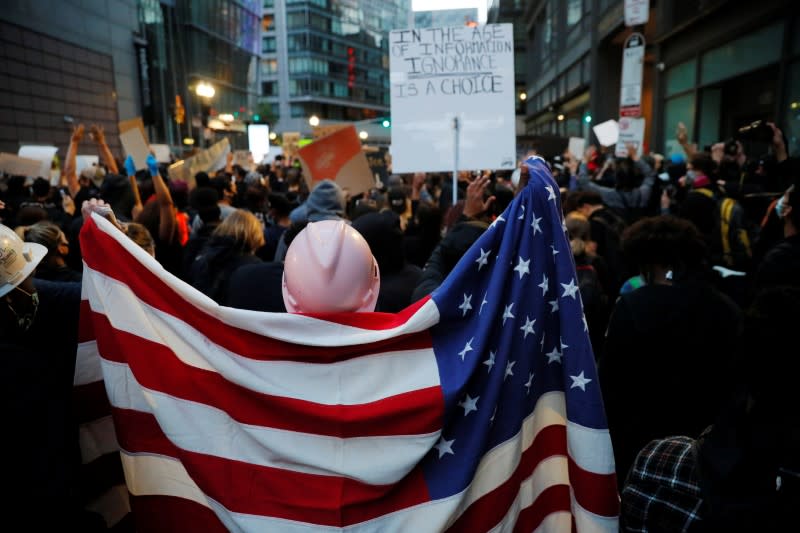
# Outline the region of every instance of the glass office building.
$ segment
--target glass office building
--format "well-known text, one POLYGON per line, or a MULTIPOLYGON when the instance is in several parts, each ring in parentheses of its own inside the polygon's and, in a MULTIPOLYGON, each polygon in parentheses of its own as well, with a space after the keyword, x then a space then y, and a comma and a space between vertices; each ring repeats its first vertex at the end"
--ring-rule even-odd
POLYGON ((388 35, 391 29, 408 27, 411 0, 264 0, 260 100, 261 118, 275 125, 278 131, 309 131, 308 119, 315 115, 324 121, 361 121, 389 116, 389 74, 388 35))

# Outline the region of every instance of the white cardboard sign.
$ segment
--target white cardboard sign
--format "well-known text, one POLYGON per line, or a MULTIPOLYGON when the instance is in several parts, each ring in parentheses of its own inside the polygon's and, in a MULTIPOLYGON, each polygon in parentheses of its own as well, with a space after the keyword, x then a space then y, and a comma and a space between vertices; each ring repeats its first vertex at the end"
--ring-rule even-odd
POLYGON ((146 168, 146 160, 148 155, 150 155, 150 151, 143 134, 138 128, 132 128, 120 134, 120 140, 126 155, 131 155, 137 170, 146 168))
POLYGON ((392 125, 392 167, 394 172, 402 173, 422 171, 453 171, 455 164, 454 118, 458 120, 458 170, 504 169, 513 170, 516 162, 515 129, 514 48, 512 23, 469 26, 392 30, 389 36, 392 125))
POLYGON ((635 146, 639 157, 643 155, 643 146, 645 126, 645 119, 641 118, 621 117, 619 121, 619 135, 615 150, 615 155, 619 157, 624 157, 628 155, 626 144, 630 143, 635 146))
POLYGON ((17 155, 24 158, 33 159, 40 161, 40 168, 37 174, 30 177, 40 177, 49 178, 51 174, 51 169, 53 158, 59 148, 54 146, 44 145, 26 145, 20 147, 17 155))
POLYGON ((601 146, 611 146, 617 143, 619 136, 619 128, 618 124, 615 120, 611 119, 593 126, 593 130, 601 146))
POLYGON ((568 144, 568 150, 570 154, 579 160, 583 157, 585 149, 585 139, 576 137, 570 137, 568 144))
POLYGON ((36 175, 41 169, 41 161, 34 159, 20 157, 16 155, 8 153, 0 153, 0 172, 11 176, 16 175, 30 177, 36 177, 36 175))
POLYGON ((99 157, 95 155, 76 155, 76 170, 75 168, 76 175, 80 176, 81 172, 86 168, 94 165, 96 167, 99 163, 99 157))
POLYGON ((165 144, 151 144, 150 147, 153 151, 157 161, 160 163, 171 163, 171 150, 169 145, 165 144))

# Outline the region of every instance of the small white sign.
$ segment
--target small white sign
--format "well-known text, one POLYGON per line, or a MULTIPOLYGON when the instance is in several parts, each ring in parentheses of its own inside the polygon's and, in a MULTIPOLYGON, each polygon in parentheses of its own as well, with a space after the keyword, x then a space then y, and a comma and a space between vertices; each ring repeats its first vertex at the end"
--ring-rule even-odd
POLYGON ((601 146, 611 146, 617 143, 619 136, 619 128, 618 124, 615 120, 612 119, 593 126, 593 130, 601 146))
POLYGON ((54 146, 44 145, 26 145, 20 147, 17 155, 24 158, 33 159, 40 161, 40 167, 39 171, 36 175, 32 175, 33 178, 39 177, 48 178, 51 176, 51 169, 53 158, 59 148, 54 146))
POLYGON ((389 38, 391 102, 392 116, 392 169, 399 173, 423 171, 452 171, 455 165, 456 153, 455 118, 458 126, 458 170, 506 169, 512 170, 516 167, 514 59, 513 25, 508 23, 471 27, 463 26, 391 30, 389 38))
POLYGON ((649 0, 625 0, 624 5, 624 13, 625 25, 629 27, 631 26, 642 25, 647 23, 649 19, 649 0))
POLYGON ((585 149, 585 139, 576 137, 570 137, 568 145, 568 152, 574 157, 579 160, 583 157, 585 149))
POLYGON ((99 163, 99 157, 95 155, 76 155, 76 166, 75 173, 79 176, 84 169, 93 166, 97 166, 99 163))
POLYGON ((153 151, 157 161, 160 163, 171 163, 171 150, 169 145, 165 144, 151 144, 150 147, 153 151))
POLYGON ((253 161, 257 164, 260 164, 266 155, 270 152, 269 131, 269 126, 266 124, 252 124, 247 126, 248 132, 248 140, 249 150, 252 154, 253 161))
POLYGON ((626 157, 628 154, 627 144, 633 144, 637 151, 639 157, 643 156, 643 151, 645 124, 645 119, 641 118, 621 117, 618 124, 619 128, 619 132, 618 139, 615 150, 615 155, 619 157, 626 157))

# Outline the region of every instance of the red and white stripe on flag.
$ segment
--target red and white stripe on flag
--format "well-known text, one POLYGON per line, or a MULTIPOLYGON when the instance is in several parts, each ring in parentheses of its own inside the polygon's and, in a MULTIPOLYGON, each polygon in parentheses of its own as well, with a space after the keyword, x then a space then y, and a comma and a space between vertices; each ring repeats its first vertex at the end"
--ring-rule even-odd
POLYGON ((85 262, 83 287, 92 320, 137 528, 149 531, 261 531, 304 532, 327 530, 366 531, 506 531, 520 526, 539 531, 616 531, 616 518, 597 515, 576 504, 571 492, 570 472, 607 470, 608 464, 596 464, 597 449, 610 452, 609 434, 568 424, 563 391, 544 395, 517 435, 488 452, 479 463, 472 482, 462 493, 432 501, 420 463, 440 439, 444 408, 436 360, 428 330, 440 320, 434 301, 425 299, 397 315, 368 314, 326 319, 298 315, 261 313, 221 307, 175 277, 103 219, 93 215, 81 234, 85 262), (565 434, 583 431, 581 448, 567 451, 565 434))

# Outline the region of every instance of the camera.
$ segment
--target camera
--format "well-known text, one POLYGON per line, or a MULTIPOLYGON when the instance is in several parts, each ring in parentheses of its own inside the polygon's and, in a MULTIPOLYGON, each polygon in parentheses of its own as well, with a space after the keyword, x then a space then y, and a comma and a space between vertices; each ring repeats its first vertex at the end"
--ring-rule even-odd
POLYGON ((737 138, 744 141, 755 141, 759 142, 770 143, 774 135, 772 128, 763 120, 758 120, 738 129, 737 138))

